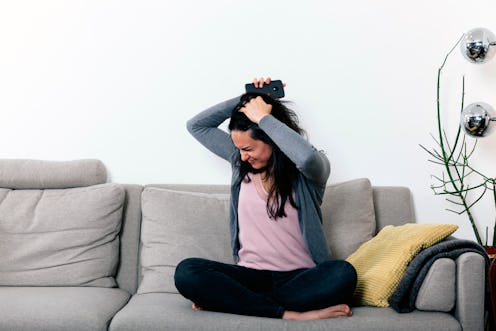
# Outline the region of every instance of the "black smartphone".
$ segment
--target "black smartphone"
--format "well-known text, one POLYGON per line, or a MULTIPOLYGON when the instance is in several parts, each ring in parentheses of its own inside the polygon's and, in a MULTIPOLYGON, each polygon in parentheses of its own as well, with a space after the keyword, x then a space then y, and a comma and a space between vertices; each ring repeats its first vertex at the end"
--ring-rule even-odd
POLYGON ((283 98, 285 94, 284 93, 284 89, 283 84, 281 80, 273 80, 268 84, 264 84, 262 88, 255 87, 253 83, 250 83, 245 85, 245 89, 247 93, 262 93, 267 94, 274 98, 283 98))

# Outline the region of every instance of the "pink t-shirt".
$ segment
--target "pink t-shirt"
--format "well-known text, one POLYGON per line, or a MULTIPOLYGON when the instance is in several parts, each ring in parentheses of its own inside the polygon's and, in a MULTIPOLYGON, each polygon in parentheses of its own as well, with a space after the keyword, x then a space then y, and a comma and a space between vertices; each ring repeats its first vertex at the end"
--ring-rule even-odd
POLYGON ((261 270, 284 271, 314 267, 315 265, 304 242, 298 221, 298 212, 287 200, 285 207, 286 217, 274 219, 270 219, 266 209, 266 202, 268 194, 264 188, 260 174, 249 174, 251 181, 242 181, 239 195, 238 214, 240 248, 238 265, 261 270))

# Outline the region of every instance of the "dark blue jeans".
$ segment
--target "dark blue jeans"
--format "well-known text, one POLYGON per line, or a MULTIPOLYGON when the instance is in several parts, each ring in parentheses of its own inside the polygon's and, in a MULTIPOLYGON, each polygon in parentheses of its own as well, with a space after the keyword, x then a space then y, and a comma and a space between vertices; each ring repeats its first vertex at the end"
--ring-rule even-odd
POLYGON ((281 318, 285 310, 298 311, 302 312, 312 310, 325 308, 334 305, 349 302, 356 287, 357 276, 354 267, 346 261, 339 260, 327 261, 309 269, 300 269, 286 272, 259 270, 197 258, 190 258, 182 261, 177 267, 175 274, 175 285, 179 292, 185 297, 204 309, 214 311, 246 315, 277 318, 281 318))

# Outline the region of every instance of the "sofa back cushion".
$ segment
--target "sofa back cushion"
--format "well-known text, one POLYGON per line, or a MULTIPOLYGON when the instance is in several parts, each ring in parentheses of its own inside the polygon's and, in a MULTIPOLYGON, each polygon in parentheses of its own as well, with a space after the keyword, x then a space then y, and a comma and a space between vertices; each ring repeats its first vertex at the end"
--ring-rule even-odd
POLYGON ((85 159, 69 161, 55 161, 24 159, 0 159, 0 187, 16 189, 56 189, 82 187, 106 183, 107 173, 105 166, 100 160, 92 159, 85 159))
POLYGON ((119 238, 120 242, 119 263, 116 275, 116 280, 118 287, 132 294, 136 293, 138 286, 139 254, 140 236, 141 220, 142 216, 141 207, 141 196, 144 188, 142 185, 130 184, 121 184, 125 191, 125 197, 122 220, 121 230, 119 238))
POLYGON ((142 194, 142 215, 140 262, 140 282, 137 293, 164 292, 177 293, 173 278, 175 268, 181 260, 191 257, 198 257, 216 260, 227 263, 232 263, 232 252, 230 246, 228 218, 229 194, 210 194, 146 187, 142 194))
POLYGON ((415 220, 416 218, 414 209, 413 198, 410 189, 406 187, 396 186, 373 186, 373 194, 376 224, 376 234, 386 226, 391 225, 399 226, 415 220))
MULTIPOLYGON (((154 185, 145 188, 142 195, 142 215, 139 286, 137 293, 164 292, 177 293, 173 279, 175 268, 181 260, 191 257, 200 257, 228 263, 233 263, 230 245, 228 220, 229 208, 229 187, 215 187, 211 190, 210 186, 170 185, 154 185)), ((327 188, 322 205, 325 232, 334 258, 345 258, 373 236, 376 227, 371 185, 369 179, 358 179, 349 182, 332 185, 327 188)))
POLYGON ((119 256, 119 235, 124 197, 124 190, 119 184, 102 184, 93 186, 67 189, 25 190, 0 189, 0 286, 93 286, 112 287, 116 285, 114 278, 119 256))
POLYGON ((376 223, 372 187, 370 181, 365 178, 360 178, 328 186, 325 192, 321 208, 323 217, 323 227, 332 258, 337 259, 345 259, 360 247, 360 245, 371 239, 374 235, 376 230, 376 223))

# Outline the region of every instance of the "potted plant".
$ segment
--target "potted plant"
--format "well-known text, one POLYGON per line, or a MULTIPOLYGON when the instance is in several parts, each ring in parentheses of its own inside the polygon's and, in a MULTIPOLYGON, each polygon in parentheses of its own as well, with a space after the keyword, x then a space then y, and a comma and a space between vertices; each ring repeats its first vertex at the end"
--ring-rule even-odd
MULTIPOLYGON (((442 126, 441 116, 440 89, 441 73, 451 53, 466 35, 465 33, 446 56, 437 74, 437 137, 432 136, 437 146, 430 150, 420 145, 431 157, 429 161, 442 166, 443 170, 441 176, 432 176, 434 183, 430 185, 435 195, 446 196, 446 200, 455 207, 447 210, 459 214, 466 214, 478 243, 486 248, 486 252, 490 255, 496 254, 496 221, 494 225, 493 237, 490 243, 488 237, 488 227, 485 228, 485 237, 483 241, 471 209, 475 207, 486 193, 492 193, 494 200, 494 208, 496 212, 496 177, 491 178, 473 167, 470 162, 477 145, 477 138, 470 145, 467 140, 467 135, 478 137, 485 136, 489 131, 474 132, 471 127, 469 131, 466 126, 462 129, 461 124, 454 138, 451 142, 442 126)), ((464 106, 465 77, 462 77, 462 85, 461 114, 472 111, 464 106)), ((489 121, 495 121, 494 117, 489 121)), ((487 123, 492 126, 495 123, 487 123)))

